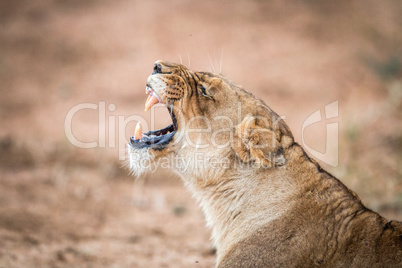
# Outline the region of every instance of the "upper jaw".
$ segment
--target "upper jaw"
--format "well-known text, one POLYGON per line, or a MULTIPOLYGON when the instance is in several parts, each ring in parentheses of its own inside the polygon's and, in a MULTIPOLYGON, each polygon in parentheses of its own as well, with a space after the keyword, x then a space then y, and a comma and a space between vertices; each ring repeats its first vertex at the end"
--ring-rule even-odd
POLYGON ((167 86, 165 82, 164 81, 163 76, 159 74, 154 74, 156 75, 150 75, 147 80, 147 84, 146 91, 147 94, 155 94, 160 103, 166 103, 163 101, 164 91, 167 86))
POLYGON ((167 147, 167 146, 173 139, 176 132, 178 128, 177 120, 173 110, 173 104, 163 101, 163 91, 166 87, 160 79, 154 79, 153 76, 155 75, 151 75, 148 80, 147 86, 145 91, 149 96, 145 103, 145 111, 147 111, 154 105, 158 103, 162 103, 166 105, 172 120, 172 124, 164 128, 158 130, 142 133, 141 125, 138 123, 135 130, 135 134, 130 139, 129 146, 134 149, 141 149, 150 148, 156 150, 161 150, 167 147))

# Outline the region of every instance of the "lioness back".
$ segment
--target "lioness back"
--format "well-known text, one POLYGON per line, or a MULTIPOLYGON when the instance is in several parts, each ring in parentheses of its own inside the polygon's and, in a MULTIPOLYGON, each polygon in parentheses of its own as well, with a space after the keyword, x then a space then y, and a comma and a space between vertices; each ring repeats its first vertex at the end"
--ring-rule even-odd
POLYGON ((223 259, 219 267, 328 267, 402 267, 402 226, 400 222, 393 221, 389 222, 379 215, 364 207, 358 199, 341 183, 324 171, 319 176, 322 183, 319 187, 314 187, 309 191, 301 192, 300 202, 286 215, 258 229, 255 233, 236 244, 223 259))

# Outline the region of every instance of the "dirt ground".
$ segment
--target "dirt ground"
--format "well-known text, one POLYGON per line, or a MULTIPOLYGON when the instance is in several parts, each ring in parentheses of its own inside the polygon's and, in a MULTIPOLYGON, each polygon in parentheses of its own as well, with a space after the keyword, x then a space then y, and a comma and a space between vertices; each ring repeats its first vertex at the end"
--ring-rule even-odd
MULTIPOLYGON (((279 114, 285 117, 297 141, 324 153, 328 122, 337 123, 339 163, 333 166, 321 161, 322 165, 358 194, 366 205, 390 219, 402 220, 402 18, 402 3, 397 0, 373 1, 278 1, 193 1, 175 0, 168 3, 154 0, 147 1, 63 0, 16 1, 5 0, 0 2, 0 267, 213 267, 215 255, 201 211, 179 180, 165 169, 135 181, 124 167, 124 148, 126 141, 133 132, 136 121, 127 117, 150 119, 150 114, 143 111, 145 82, 157 59, 181 62, 193 69, 223 73, 262 99, 279 114), (338 117, 311 125, 303 131, 303 122, 318 109, 324 115, 325 106, 338 100, 338 117), (75 138, 83 143, 97 142, 95 148, 84 149, 76 147, 67 139, 66 126, 71 109, 81 104, 93 104, 94 109, 79 110, 72 119, 71 128, 75 138)), ((154 128, 163 127, 170 117, 161 111, 154 128)))

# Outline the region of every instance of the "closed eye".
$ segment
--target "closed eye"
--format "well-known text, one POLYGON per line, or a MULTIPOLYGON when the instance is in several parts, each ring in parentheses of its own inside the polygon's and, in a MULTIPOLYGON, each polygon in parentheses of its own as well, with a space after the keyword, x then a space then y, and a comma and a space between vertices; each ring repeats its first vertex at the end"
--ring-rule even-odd
POLYGON ((207 97, 211 97, 206 93, 206 89, 203 85, 199 84, 198 87, 201 91, 203 96, 207 97))
POLYGON ((201 93, 203 96, 212 100, 215 102, 215 100, 211 94, 210 93, 209 91, 207 94, 207 90, 203 85, 199 84, 198 83, 198 87, 201 91, 201 93))

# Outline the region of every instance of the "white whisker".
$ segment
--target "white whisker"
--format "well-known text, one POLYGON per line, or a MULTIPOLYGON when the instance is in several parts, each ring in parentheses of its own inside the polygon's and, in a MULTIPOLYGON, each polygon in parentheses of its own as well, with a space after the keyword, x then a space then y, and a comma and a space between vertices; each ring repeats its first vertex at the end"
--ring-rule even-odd
POLYGON ((188 68, 190 68, 191 64, 190 58, 190 54, 188 52, 188 68))
POLYGON ((220 73, 222 73, 222 69, 224 56, 224 48, 222 47, 221 55, 220 68, 220 73))
POLYGON ((214 68, 212 60, 208 51, 208 55, 210 63, 211 69, 212 69, 211 72, 213 71, 215 74, 215 68, 214 68))
POLYGON ((179 53, 180 64, 183 64, 181 55, 179 53))
POLYGON ((172 86, 162 86, 160 87, 155 87, 155 89, 162 90, 166 89, 172 86))
POLYGON ((215 50, 214 52, 214 62, 215 70, 218 70, 219 63, 217 58, 216 55, 215 50))
POLYGON ((162 90, 169 88, 174 88, 179 85, 178 84, 178 83, 177 83, 167 86, 156 87, 155 89, 162 90))

